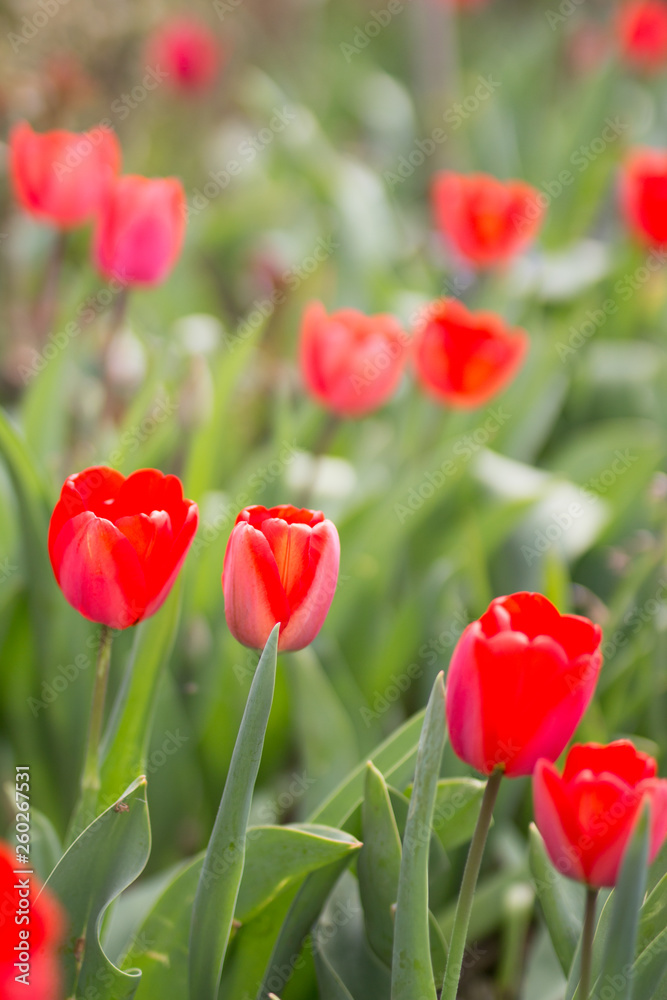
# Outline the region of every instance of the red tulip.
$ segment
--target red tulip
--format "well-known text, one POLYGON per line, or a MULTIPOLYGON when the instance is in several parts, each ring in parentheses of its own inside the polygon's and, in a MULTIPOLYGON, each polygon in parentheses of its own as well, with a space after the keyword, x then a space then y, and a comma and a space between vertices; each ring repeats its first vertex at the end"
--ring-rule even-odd
POLYGON ((310 392, 323 405, 341 416, 361 416, 382 406, 393 394, 400 381, 408 351, 408 338, 394 317, 384 314, 369 317, 353 309, 343 309, 328 316, 321 302, 313 302, 307 308, 302 321, 300 348, 300 362, 303 379, 310 392))
POLYGON ((9 170, 15 194, 22 207, 36 219, 64 229, 75 227, 87 221, 96 213, 110 184, 120 168, 121 152, 115 134, 108 128, 99 126, 86 133, 78 133, 56 130, 40 134, 34 132, 28 123, 22 122, 12 129, 9 139, 9 170))
POLYGON ((632 0, 621 6, 616 22, 616 34, 622 55, 629 61, 641 69, 656 70, 667 63, 667 4, 661 0, 632 0))
POLYGON ((142 469, 126 477, 108 467, 93 467, 71 476, 66 480, 51 518, 48 543, 51 562, 56 579, 66 598, 84 617, 116 629, 124 629, 155 613, 165 600, 183 563, 197 528, 198 508, 194 502, 183 498, 181 481, 175 476, 163 474, 155 469, 142 469))
POLYGON ((170 19, 157 29, 149 41, 146 56, 149 65, 158 66, 168 74, 167 84, 173 89, 188 93, 199 93, 206 90, 214 83, 219 71, 223 55, 222 46, 214 33, 204 22, 189 16, 178 16, 170 19))
POLYGON ((453 407, 468 408, 480 406, 504 388, 516 374, 528 349, 528 335, 521 329, 507 327, 498 315, 488 312, 472 313, 456 299, 440 299, 427 308, 415 331, 414 344, 414 358, 418 376, 425 388, 439 400, 453 407))
POLYGON ((116 278, 124 284, 149 286, 158 284, 165 280, 178 259, 184 239, 186 219, 186 200, 181 182, 174 178, 155 179, 132 175, 126 175, 116 179, 108 192, 98 218, 94 240, 94 259, 101 273, 109 278, 116 278))
POLYGON ((621 173, 620 192, 621 207, 629 227, 635 235, 645 242, 659 245, 667 240, 667 150, 639 148, 632 151, 626 161, 621 173))
POLYGON ((64 932, 64 919, 59 905, 47 890, 42 888, 34 875, 15 874, 21 867, 8 844, 0 842, 0 898, 3 902, 0 912, 0 993, 2 1000, 57 1000, 61 995, 61 977, 58 952, 64 932), (17 923, 14 916, 18 914, 28 914, 29 921, 17 923), (27 979, 19 978, 27 975, 27 979))
POLYGON ((227 624, 235 638, 244 645, 258 649, 263 648, 273 627, 281 622, 278 650, 298 650, 312 642, 323 625, 336 589, 341 545, 336 528, 321 512, 281 505, 268 509, 263 506, 247 507, 239 513, 226 550, 222 580, 227 624))
POLYGON ((601 629, 586 618, 573 615, 563 615, 541 594, 520 592, 512 595, 494 599, 483 616, 466 627, 452 655, 447 682, 447 718, 451 743, 456 754, 467 763, 487 775, 500 766, 509 778, 531 774, 539 757, 556 760, 569 741, 592 697, 602 660, 600 651, 601 629))
POLYGON ((640 752, 628 740, 620 740, 605 746, 596 744, 576 745, 571 748, 561 777, 549 761, 540 759, 535 769, 533 787, 536 822, 553 863, 561 873, 594 887, 611 887, 616 883, 627 847, 644 803, 648 803, 650 814, 650 862, 654 859, 667 836, 667 779, 656 779, 657 765, 654 759, 640 752))
POLYGON ((485 174, 464 175, 451 172, 443 172, 435 175, 432 187, 432 196, 436 225, 460 255, 475 267, 490 267, 504 263, 523 251, 533 240, 542 222, 544 211, 541 194, 523 181, 502 181, 485 174))

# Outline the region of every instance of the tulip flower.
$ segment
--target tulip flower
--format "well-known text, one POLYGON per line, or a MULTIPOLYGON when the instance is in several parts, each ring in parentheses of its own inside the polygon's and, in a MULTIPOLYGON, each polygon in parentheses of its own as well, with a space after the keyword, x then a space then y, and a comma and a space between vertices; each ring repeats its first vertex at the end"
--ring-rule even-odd
POLYGON ((75 133, 62 130, 54 130, 41 134, 34 132, 28 123, 22 122, 12 129, 9 139, 9 171, 15 195, 23 208, 38 221, 53 225, 63 230, 78 226, 89 220, 99 209, 107 190, 120 167, 121 151, 114 132, 101 125, 85 133, 75 133))
POLYGON ((281 623, 278 650, 298 650, 311 643, 322 627, 332 601, 337 582, 340 553, 339 537, 335 526, 319 511, 281 505, 268 509, 263 506, 247 507, 239 513, 225 552, 222 580, 227 624, 239 643, 262 650, 275 624, 281 623))
POLYGON ((622 169, 620 184, 620 197, 621 207, 630 230, 642 241, 649 244, 660 244, 667 241, 667 150, 644 148, 637 148, 630 153, 622 169))
POLYGON ((316 400, 339 416, 359 417, 377 409, 389 400, 400 382, 408 351, 408 338, 394 317, 384 314, 369 317, 353 309, 343 309, 328 316, 321 302, 313 302, 307 307, 302 322, 300 346, 300 365, 305 384, 316 400))
POLYGON ((625 853, 644 803, 648 804, 650 815, 649 862, 654 859, 667 836, 667 780, 656 778, 657 764, 653 758, 640 752, 628 740, 619 740, 605 746, 597 744, 574 745, 570 750, 561 776, 549 760, 540 760, 535 769, 533 787, 536 823, 552 861, 561 873, 595 888, 615 886, 625 853))
POLYGON ((93 258, 101 273, 108 278, 115 278, 124 284, 151 286, 164 282, 180 255, 185 232, 186 216, 186 200, 181 182, 174 178, 155 179, 132 175, 126 175, 116 179, 108 191, 98 217, 94 237, 93 258))
POLYGON ((667 4, 662 0, 631 0, 620 7, 616 20, 616 36, 621 53, 626 60, 640 69, 654 71, 667 64, 667 4))
POLYGON ((171 89, 191 94, 197 94, 208 89, 215 81, 219 71, 223 55, 223 50, 217 37, 204 22, 189 16, 177 16, 168 20, 156 30, 148 42, 146 57, 149 66, 159 66, 168 76, 166 83, 171 89))
POLYGON ((61 995, 61 976, 58 953, 64 933, 64 919, 60 906, 47 889, 42 888, 35 876, 15 873, 20 868, 15 851, 6 843, 0 841, 0 898, 3 902, 1 922, 3 926, 0 941, 0 996, 5 1000, 57 1000, 61 995), (16 923, 14 916, 19 913, 28 913, 29 922, 16 923), (24 906, 27 900, 29 909, 24 906))
POLYGON ((503 264, 520 253, 532 242, 540 227, 544 216, 543 196, 528 184, 517 180, 503 181, 482 173, 467 175, 442 171, 433 178, 432 197, 436 226, 457 252, 473 267, 484 268, 503 264))
POLYGON ((50 559, 56 579, 68 602, 85 617, 114 629, 124 629, 154 614, 164 602, 180 570, 197 528, 198 508, 194 502, 183 498, 181 481, 175 476, 163 474, 156 469, 142 469, 126 477, 108 467, 93 467, 71 476, 66 480, 51 518, 48 542, 50 559))
POLYGON ((499 768, 508 778, 531 774, 539 758, 555 761, 571 738, 592 697, 601 665, 601 629, 583 616, 563 615, 541 594, 521 592, 493 600, 483 616, 466 627, 452 655, 447 682, 447 718, 451 743, 456 754, 469 765, 488 775, 499 768))
POLYGON ((456 299, 441 299, 426 308, 416 328, 414 339, 414 361, 418 377, 426 390, 441 402, 457 408, 472 408, 480 406, 501 391, 516 374, 526 354, 529 343, 527 334, 521 329, 508 327, 499 316, 490 312, 472 313, 456 299))

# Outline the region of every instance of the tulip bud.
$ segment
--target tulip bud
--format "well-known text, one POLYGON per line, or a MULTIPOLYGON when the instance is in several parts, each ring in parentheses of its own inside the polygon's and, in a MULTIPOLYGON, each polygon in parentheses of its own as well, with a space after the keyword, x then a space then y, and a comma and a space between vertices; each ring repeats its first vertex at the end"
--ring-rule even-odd
POLYGON ((659 245, 667 241, 667 150, 644 148, 638 148, 631 151, 622 168, 620 183, 620 197, 621 207, 628 226, 635 236, 645 243, 659 245))
POLYGON ((0 949, 0 996, 5 1000, 19 1000, 24 996, 32 1000, 51 1000, 62 995, 59 951, 65 931, 64 916, 58 903, 47 889, 43 889, 34 875, 17 872, 17 853, 6 843, 0 841, 0 897, 3 901, 2 920, 2 945, 0 949))
POLYGON ((520 592, 509 596, 494 599, 483 616, 466 627, 452 655, 447 682, 447 718, 451 743, 456 754, 467 763, 487 775, 500 766, 509 778, 531 774, 538 758, 556 759, 568 743, 592 697, 601 665, 601 629, 582 616, 563 615, 541 594, 520 592))
POLYGON ((121 151, 114 132, 101 125, 86 133, 74 133, 62 130, 55 130, 40 134, 34 132, 28 123, 24 122, 12 128, 9 140, 9 170, 15 194, 22 207, 37 220, 65 229, 81 225, 97 212, 108 189, 120 167, 121 151))
POLYGON ((105 277, 118 279, 122 284, 152 286, 163 282, 170 273, 180 254, 185 233, 186 215, 185 195, 181 182, 174 178, 155 179, 132 175, 126 175, 116 179, 106 194, 96 225, 93 254, 96 265, 105 277))
POLYGON ((275 624, 281 623, 278 650, 298 650, 311 643, 320 630, 330 607, 337 584, 340 550, 338 533, 333 523, 325 518, 322 512, 282 505, 268 509, 259 505, 245 508, 238 516, 227 546, 222 579, 227 624, 237 640, 247 646, 262 650, 275 624))
POLYGON ((499 316, 489 312, 472 313, 456 299, 440 299, 427 308, 416 329, 414 339, 414 359, 418 377, 428 392, 440 401, 453 407, 468 408, 480 406, 501 391, 515 375, 525 356, 529 343, 527 334, 521 329, 507 327, 499 316))
POLYGON ((198 508, 194 502, 183 498, 182 485, 176 476, 163 474, 156 469, 142 469, 126 477, 108 467, 93 467, 67 478, 51 518, 48 542, 50 559, 57 582, 69 603, 85 617, 115 629, 124 629, 155 613, 167 597, 182 565, 197 528, 198 508))
POLYGON ((521 180, 502 181, 485 174, 462 175, 450 172, 442 172, 433 177, 432 196, 436 225, 458 253, 472 265, 481 268, 503 264, 520 253, 533 241, 542 222, 544 211, 539 192, 521 180))
POLYGON ((198 94, 212 86, 218 74, 223 56, 223 50, 217 37, 205 23, 193 17, 183 16, 171 18, 155 31, 148 43, 146 57, 148 65, 160 67, 167 75, 167 83, 170 88, 185 93, 198 94))
POLYGON ((300 347, 300 362, 303 379, 310 392, 321 404, 341 416, 362 416, 386 403, 398 386, 404 367, 408 351, 408 338, 395 318, 389 315, 367 316, 353 309, 344 309, 327 316, 323 304, 315 302, 309 305, 303 317, 300 347))
POLYGON ((644 804, 648 803, 650 818, 649 863, 654 859, 667 836, 667 780, 656 778, 657 766, 655 759, 637 751, 630 741, 620 740, 605 746, 597 744, 575 745, 569 750, 562 776, 548 760, 540 760, 535 769, 533 787, 536 822, 552 861, 561 873, 596 888, 615 886, 625 854, 644 804))

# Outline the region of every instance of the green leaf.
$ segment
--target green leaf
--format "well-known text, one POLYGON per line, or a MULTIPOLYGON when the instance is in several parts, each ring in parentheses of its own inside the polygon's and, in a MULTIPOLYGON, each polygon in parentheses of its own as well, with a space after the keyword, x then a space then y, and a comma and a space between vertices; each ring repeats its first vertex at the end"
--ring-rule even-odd
POLYGON ((103 952, 99 937, 99 930, 103 916, 111 901, 136 879, 144 868, 150 853, 150 829, 146 796, 146 780, 142 777, 129 786, 116 804, 108 809, 80 834, 62 858, 45 884, 60 900, 68 915, 69 936, 63 951, 65 997, 100 996, 100 984, 109 989, 102 996, 115 1000, 132 1000, 142 977, 138 970, 122 972, 111 963, 103 952))
MULTIPOLYGON (((421 711, 408 720, 386 740, 374 750, 369 759, 384 776, 388 783, 393 778, 394 783, 400 786, 406 783, 413 774, 420 734, 425 712, 421 711)), ((360 807, 364 797, 364 785, 367 764, 364 762, 354 769, 350 774, 309 817, 310 822, 322 823, 341 828, 354 812, 360 807)))
POLYGON ((198 886, 192 915, 189 970, 190 996, 195 1000, 216 1000, 224 960, 231 933, 235 907, 244 866, 247 823, 274 693, 279 625, 276 625, 268 639, 255 673, 238 735, 218 813, 208 847, 198 886))
POLYGON ((627 976, 627 969, 633 966, 639 926, 639 920, 647 876, 649 833, 649 809, 644 808, 625 856, 618 881, 612 897, 613 905, 600 976, 602 983, 609 982, 614 986, 616 1000, 630 1000, 632 993, 632 976, 627 976))
POLYGON ((101 785, 99 801, 103 804, 118 793, 118 788, 123 786, 128 774, 145 771, 159 680, 168 660, 178 626, 180 602, 180 584, 178 580, 164 605, 156 614, 139 625, 129 663, 109 721, 102 748, 101 785))
POLYGON ((246 922, 271 901, 291 882, 313 871, 345 858, 351 858, 363 845, 355 838, 337 829, 315 825, 293 825, 289 826, 262 826, 248 828, 246 848, 246 861, 235 912, 236 921, 246 922))
POLYGON ((585 888, 573 880, 567 879, 556 870, 549 860, 543 840, 535 825, 531 824, 529 831, 529 861, 533 884, 537 894, 554 949, 565 976, 569 974, 582 930, 585 895, 585 888))
POLYGON ((261 1000, 265 1000, 269 992, 280 994, 284 985, 290 978, 300 955, 304 941, 313 924, 319 915, 326 900, 349 863, 350 859, 346 858, 308 876, 291 904, 268 962, 258 995, 261 1000))
POLYGON ((63 847, 57 832, 48 818, 38 810, 31 808, 30 813, 31 828, 30 833, 30 853, 32 865, 42 880, 45 881, 54 869, 63 854, 63 847))
POLYGON ((432 822, 442 756, 446 738, 445 713, 445 694, 443 675, 438 674, 426 711, 417 760, 414 785, 404 839, 396 911, 392 968, 392 1000, 413 1000, 418 997, 428 1000, 435 1000, 436 996, 429 941, 428 864, 432 822))
POLYGON ((394 924, 392 909, 397 900, 402 848, 400 837, 390 800, 387 786, 381 773, 370 762, 367 766, 365 795, 362 807, 362 832, 363 846, 357 861, 360 897, 364 912, 366 932, 370 946, 387 966, 391 967, 393 946, 394 924))
MULTIPOLYGON (((472 837, 478 818, 486 783, 472 778, 454 778, 452 779, 442 779, 438 782, 433 820, 433 830, 446 851, 468 842, 472 837)), ((409 798, 412 793, 412 785, 405 792, 409 798)))

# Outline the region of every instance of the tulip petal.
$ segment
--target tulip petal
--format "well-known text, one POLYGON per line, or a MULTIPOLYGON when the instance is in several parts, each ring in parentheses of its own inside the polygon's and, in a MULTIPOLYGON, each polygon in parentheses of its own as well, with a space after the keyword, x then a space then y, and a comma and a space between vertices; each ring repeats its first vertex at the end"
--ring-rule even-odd
POLYGON ((225 616, 230 630, 240 643, 253 648, 263 648, 273 627, 279 622, 286 623, 289 619, 289 607, 281 583, 277 565, 268 541, 262 532, 246 522, 239 522, 232 531, 225 555, 222 580, 225 603, 225 616))
POLYGON ((533 792, 535 819, 553 864, 560 873, 579 880, 586 880, 582 857, 581 840, 582 833, 564 784, 551 762, 541 758, 536 765, 533 778, 533 792))
POLYGON ((155 512, 151 517, 159 523, 154 547, 146 567, 147 606, 145 616, 153 615, 166 599, 182 567, 198 526, 198 507, 193 501, 184 501, 186 512, 185 519, 178 534, 174 537, 170 517, 163 512, 155 512))
POLYGON ((323 624, 333 599, 337 584, 340 556, 340 541, 335 526, 329 521, 324 520, 311 529, 310 543, 308 553, 308 566, 304 575, 305 579, 310 581, 307 588, 295 588, 293 596, 296 603, 290 607, 290 616, 287 624, 281 632, 279 643, 279 650, 295 650, 303 648, 313 641, 323 624))
POLYGON ((474 655, 474 648, 481 630, 479 622, 474 622, 467 626, 462 635, 451 659, 446 685, 446 711, 449 737, 454 753, 481 772, 489 774, 494 766, 488 766, 484 746, 481 710, 482 696, 479 674, 476 670, 467 669, 474 655))
POLYGON ((114 628, 124 629, 144 616, 146 603, 145 581, 142 565, 132 545, 110 521, 96 517, 92 512, 84 512, 66 523, 54 541, 52 558, 58 569, 58 581, 67 600, 86 618, 114 628))

